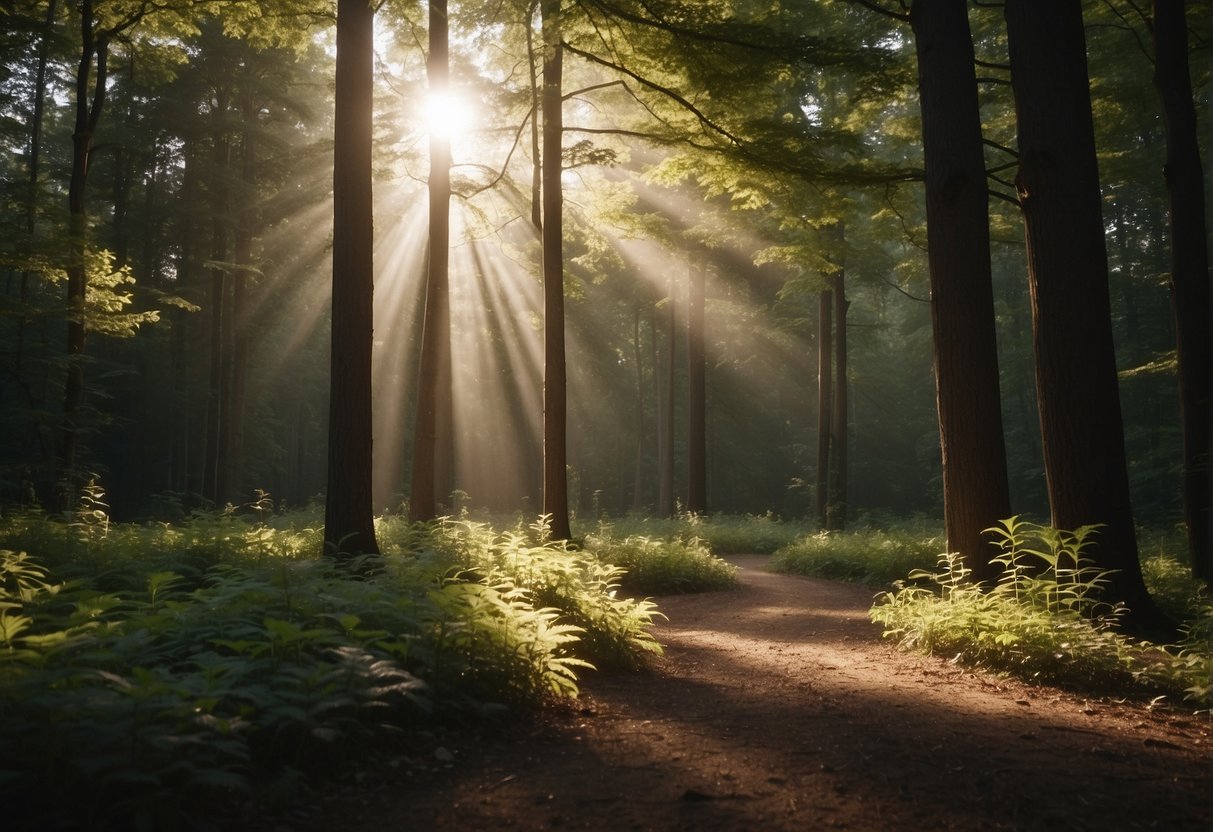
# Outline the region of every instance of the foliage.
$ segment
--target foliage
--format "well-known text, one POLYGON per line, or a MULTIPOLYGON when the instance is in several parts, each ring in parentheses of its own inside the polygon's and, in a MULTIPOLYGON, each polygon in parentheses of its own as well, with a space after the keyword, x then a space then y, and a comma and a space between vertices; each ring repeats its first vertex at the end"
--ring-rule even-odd
POLYGON ((738 515, 720 514, 703 515, 684 512, 673 518, 629 517, 598 522, 593 535, 615 537, 635 535, 654 539, 679 540, 687 544, 699 541, 714 554, 768 554, 789 543, 806 530, 804 523, 781 520, 771 513, 738 515))
POLYGON ((647 631, 657 613, 652 601, 617 597, 624 569, 584 551, 573 550, 565 541, 551 541, 545 517, 531 526, 498 534, 485 525, 468 521, 444 520, 436 526, 436 535, 449 551, 461 553, 460 566, 483 583, 496 584, 504 582, 530 596, 537 605, 562 611, 566 622, 580 629, 580 656, 600 666, 631 666, 644 652, 661 653, 661 647, 647 631))
POLYGON ((872 529, 847 532, 819 532, 802 536, 776 551, 769 565, 772 570, 832 579, 852 581, 873 585, 888 585, 915 569, 931 565, 943 543, 941 535, 922 529, 908 529, 884 531, 872 529))
POLYGON ((621 582, 630 591, 658 594, 682 593, 731 588, 736 582, 737 568, 714 556, 705 541, 698 538, 662 540, 634 534, 623 538, 612 537, 609 527, 604 526, 597 532, 587 536, 583 545, 601 561, 614 564, 623 571, 621 582))
POLYGON ((1103 603, 1099 591, 1109 574, 1094 567, 1084 553, 1098 528, 1089 526, 1068 532, 1010 518, 989 531, 998 537, 1000 553, 994 560, 1002 566, 1002 576, 992 589, 969 580, 969 571, 957 555, 946 553, 938 557, 939 570, 915 570, 892 591, 882 593, 871 611, 871 618, 884 626, 886 636, 897 639, 901 646, 954 657, 958 661, 1008 672, 1025 679, 1102 690, 1131 689, 1136 682, 1153 692, 1208 703, 1209 644, 1207 639, 1209 614, 1207 600, 1202 606, 1198 625, 1190 625, 1186 642, 1169 648, 1134 642, 1114 631, 1124 607, 1103 603))
POLYGON ((334 773, 420 720, 471 712, 481 714, 577 693, 577 672, 596 663, 635 664, 642 653, 661 651, 647 630, 657 613, 653 603, 614 597, 620 570, 556 543, 458 522, 389 529, 390 551, 359 579, 320 556, 320 533, 229 511, 195 517, 178 527, 109 523, 100 489, 94 486, 66 523, 29 511, 0 522, 0 785, 11 813, 35 819, 46 828, 180 828, 208 803, 241 811, 248 799, 267 804, 288 799, 306 779, 334 773))

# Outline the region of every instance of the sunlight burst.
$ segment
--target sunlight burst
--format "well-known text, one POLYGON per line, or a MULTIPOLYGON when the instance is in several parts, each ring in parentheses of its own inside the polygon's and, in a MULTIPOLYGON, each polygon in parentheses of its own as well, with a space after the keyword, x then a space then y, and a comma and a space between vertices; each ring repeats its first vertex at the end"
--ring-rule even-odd
POLYGON ((424 114, 426 126, 431 133, 439 137, 449 139, 463 136, 470 129, 473 119, 472 104, 464 97, 452 91, 445 92, 432 92, 427 96, 424 114))

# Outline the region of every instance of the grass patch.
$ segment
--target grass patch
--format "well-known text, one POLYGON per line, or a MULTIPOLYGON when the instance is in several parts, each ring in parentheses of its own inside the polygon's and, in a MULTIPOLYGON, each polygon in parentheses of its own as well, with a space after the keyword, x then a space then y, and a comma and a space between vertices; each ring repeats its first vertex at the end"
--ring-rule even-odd
POLYGON ((768 566, 773 571, 861 583, 874 586, 888 586, 914 570, 931 566, 945 545, 942 535, 919 528, 899 531, 862 530, 842 532, 820 532, 802 535, 776 551, 768 566))
POLYGON ((606 528, 585 537, 583 546, 601 562, 613 564, 622 569, 620 580, 626 591, 647 594, 670 594, 695 592, 732 588, 736 583, 737 567, 714 556, 704 542, 697 538, 660 540, 640 535, 630 535, 621 539, 614 537, 606 528))
POLYGON ((807 532, 808 527, 805 523, 784 521, 769 513, 761 515, 701 515, 684 513, 672 518, 628 517, 599 521, 587 534, 597 536, 607 535, 617 538, 639 537, 667 541, 680 540, 689 545, 703 545, 716 555, 739 554, 769 554, 807 532))

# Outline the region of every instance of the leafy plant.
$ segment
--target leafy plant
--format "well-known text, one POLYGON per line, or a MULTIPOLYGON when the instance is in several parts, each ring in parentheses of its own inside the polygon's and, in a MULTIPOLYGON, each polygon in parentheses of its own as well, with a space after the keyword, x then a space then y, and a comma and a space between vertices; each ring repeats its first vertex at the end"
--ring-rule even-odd
POLYGON ((931 566, 944 543, 940 535, 920 530, 860 530, 845 532, 820 532, 804 535, 774 553, 768 567, 774 571, 856 582, 877 586, 890 585, 913 570, 931 566))
POLYGON ((696 592, 729 588, 735 585, 737 568, 715 556, 699 538, 659 540, 637 534, 618 539, 601 531, 585 538, 584 545, 600 562, 612 564, 620 568, 619 583, 629 591, 657 594, 696 592))
POLYGON ((1135 683, 1149 686, 1151 691, 1208 703, 1209 645, 1192 629, 1185 644, 1165 648, 1132 641, 1114 631, 1124 607, 1105 603, 1099 595, 1109 573, 1094 567, 1084 553, 1098 527, 1085 527, 1072 531, 1058 530, 1010 518, 989 531, 999 538, 1000 554, 994 559, 1004 571, 993 589, 969 581, 969 571, 956 554, 940 554, 937 570, 915 570, 892 591, 881 593, 869 614, 884 627, 884 636, 897 639, 901 646, 950 657, 972 664, 1012 673, 1026 679, 1101 690, 1129 690, 1135 683))

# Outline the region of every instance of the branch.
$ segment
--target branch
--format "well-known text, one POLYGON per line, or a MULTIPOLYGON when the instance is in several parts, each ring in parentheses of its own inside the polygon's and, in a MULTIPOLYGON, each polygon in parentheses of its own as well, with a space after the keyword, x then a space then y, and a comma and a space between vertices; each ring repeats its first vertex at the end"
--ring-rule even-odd
POLYGON ((1011 197, 1001 192, 994 189, 988 189, 988 195, 995 198, 1000 199, 1021 208, 1021 203, 1017 198, 1011 197))
POLYGON ((921 298, 914 295, 902 288, 897 284, 887 278, 882 277, 881 280, 889 286, 893 288, 911 300, 921 303, 927 304, 931 304, 932 300, 928 298, 921 298))
MULTIPOLYGON (((1101 28, 1124 29, 1131 33, 1139 49, 1151 64, 1155 63, 1155 58, 1140 37, 1135 28, 1121 11, 1109 0, 1104 0, 1104 4, 1117 18, 1121 20, 1124 26, 1116 26, 1109 24, 1093 24, 1085 28, 1101 28)), ((1139 10, 1131 1, 1130 4, 1146 24, 1147 30, 1152 34, 1152 26, 1140 9, 1139 10)))
POLYGON ((1019 153, 1015 150, 1000 144, 983 136, 982 142, 983 144, 1003 152, 1018 160, 1019 158, 1019 153))
POLYGON ((575 47, 567 43, 563 43, 564 49, 587 60, 632 78, 644 86, 657 92, 672 100, 696 117, 701 126, 717 133, 739 147, 743 144, 742 140, 723 127, 717 124, 693 104, 677 92, 647 79, 629 69, 575 47))
MULTIPOLYGON (((528 108, 527 113, 515 132, 514 139, 500 170, 492 179, 482 186, 474 189, 466 194, 462 193, 456 193, 460 198, 469 199, 497 185, 504 178, 513 154, 519 145, 522 133, 533 114, 533 108, 528 108)), ((483 165, 474 165, 481 168, 492 170, 483 165)))
MULTIPOLYGON (((848 0, 848 2, 864 7, 876 13, 904 22, 910 22, 910 14, 906 12, 898 13, 886 8, 872 0, 848 0)), ((901 6, 904 8, 904 1, 901 6)))
POLYGON ((892 200, 893 185, 890 182, 885 189, 885 202, 888 207, 899 220, 903 234, 908 242, 914 247, 926 252, 928 249, 927 245, 919 243, 911 231, 905 218, 901 211, 895 206, 892 200))

